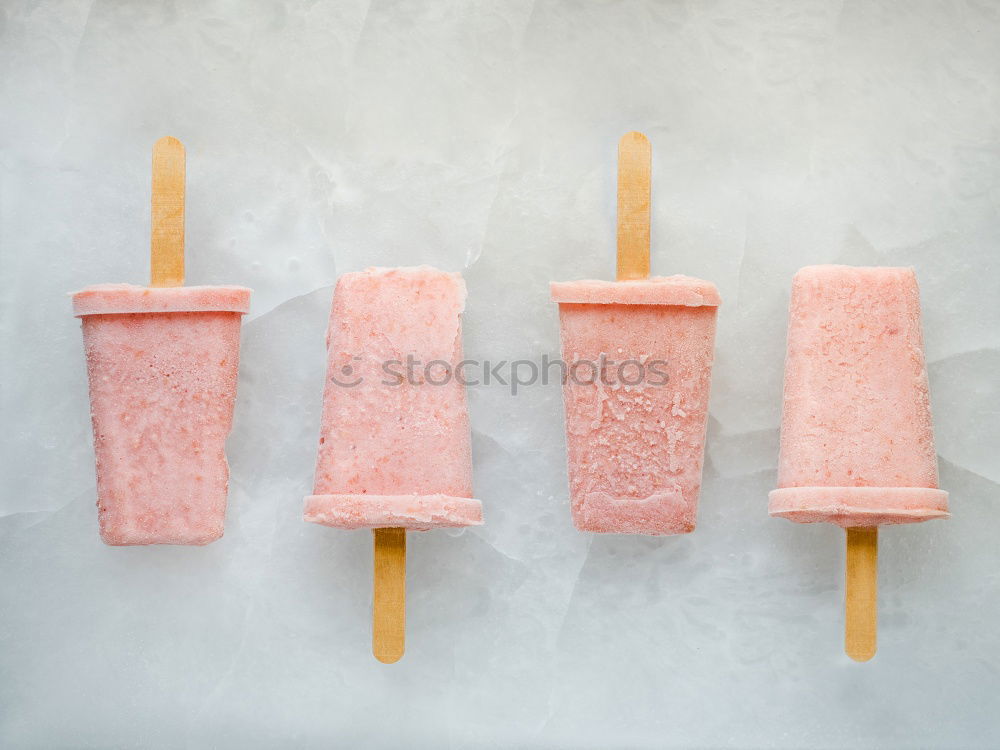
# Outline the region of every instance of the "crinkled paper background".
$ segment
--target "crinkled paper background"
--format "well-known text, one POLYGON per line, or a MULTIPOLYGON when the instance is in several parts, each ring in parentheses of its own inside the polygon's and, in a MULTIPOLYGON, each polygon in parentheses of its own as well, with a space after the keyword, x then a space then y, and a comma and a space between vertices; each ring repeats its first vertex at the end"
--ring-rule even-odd
POLYGON ((989 0, 719 2, 391 1, 315 2, 6 0, 0 4, 0 391, 2 399, 0 530, 0 746, 31 747, 271 748, 276 747, 991 747, 1000 741, 1000 573, 997 508, 1000 473, 1000 3, 989 0), (559 386, 471 388, 476 491, 486 507, 485 527, 411 537, 408 654, 396 667, 379 665, 369 652, 370 537, 302 523, 301 500, 311 487, 324 375, 324 330, 337 274, 371 265, 431 264, 464 273, 470 290, 464 341, 469 357, 511 360, 558 352, 558 325, 548 281, 613 275, 616 140, 630 128, 646 131, 654 145, 653 269, 712 279, 723 293, 699 529, 683 539, 597 536, 574 532, 569 518, 559 386), (226 536, 205 548, 109 548, 97 536, 93 458, 81 337, 65 293, 93 282, 146 283, 150 147, 165 133, 181 137, 188 149, 188 282, 245 284, 256 289, 244 332, 226 536), (952 520, 883 530, 881 551, 880 650, 873 663, 856 665, 841 653, 843 532, 829 525, 800 526, 766 516, 766 495, 775 482, 786 310, 791 275, 801 264, 827 263, 915 265, 919 276, 942 484, 952 495, 952 520))

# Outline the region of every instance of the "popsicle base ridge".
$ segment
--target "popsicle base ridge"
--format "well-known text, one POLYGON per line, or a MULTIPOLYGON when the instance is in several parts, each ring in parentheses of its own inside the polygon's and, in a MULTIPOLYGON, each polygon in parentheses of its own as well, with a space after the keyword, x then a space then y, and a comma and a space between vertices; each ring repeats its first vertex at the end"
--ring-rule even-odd
POLYGON ((422 531, 434 528, 457 528, 483 524, 481 502, 476 499, 438 494, 418 495, 325 494, 308 496, 305 502, 304 519, 310 522, 341 529, 402 528, 415 531, 422 531))
POLYGON ((558 303, 585 304, 670 305, 690 307, 712 306, 717 308, 721 303, 721 298, 714 284, 697 278, 681 275, 664 277, 651 277, 647 279, 620 281, 594 280, 579 280, 550 283, 551 299, 558 303))
POLYGON ((646 498, 612 496, 606 493, 596 492, 585 495, 572 508, 577 529, 591 532, 661 535, 684 534, 694 530, 696 522, 696 510, 693 504, 686 501, 681 490, 654 493, 646 498))
POLYGON ((229 286, 149 287, 126 284, 102 284, 87 287, 71 294, 75 316, 80 317, 89 315, 180 312, 235 312, 243 314, 248 313, 251 290, 245 287, 229 286))
POLYGON ((939 489, 916 487, 787 487, 771 491, 769 495, 769 515, 801 523, 826 522, 834 523, 845 528, 912 523, 948 517, 948 492, 939 489))

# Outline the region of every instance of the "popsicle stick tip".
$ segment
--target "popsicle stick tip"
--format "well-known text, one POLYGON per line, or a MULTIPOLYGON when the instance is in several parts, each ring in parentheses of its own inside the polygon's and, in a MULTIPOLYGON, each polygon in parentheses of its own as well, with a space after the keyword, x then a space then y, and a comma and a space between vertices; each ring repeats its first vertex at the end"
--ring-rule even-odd
POLYGON ((384 664, 392 664, 398 662, 404 654, 404 651, 401 649, 397 651, 382 649, 373 646, 373 654, 378 661, 384 664))
POLYGON ((644 134, 638 131, 631 131, 623 135, 620 141, 620 146, 637 145, 644 145, 648 147, 650 144, 648 137, 644 134))
POLYGON ((157 140, 154 145, 154 149, 160 149, 167 148, 184 150, 183 143, 175 137, 171 136, 164 136, 157 140))
POLYGON ((870 660, 875 656, 876 650, 874 646, 870 648, 856 648, 849 645, 845 650, 848 656, 856 662, 866 662, 870 660))

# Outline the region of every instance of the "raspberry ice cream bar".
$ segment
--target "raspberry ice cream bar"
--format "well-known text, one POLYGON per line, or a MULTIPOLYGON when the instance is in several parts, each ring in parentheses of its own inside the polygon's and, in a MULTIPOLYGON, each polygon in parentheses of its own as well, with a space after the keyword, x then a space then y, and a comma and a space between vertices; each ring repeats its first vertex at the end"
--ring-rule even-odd
POLYGON ((563 387, 571 503, 575 526, 586 531, 659 535, 687 533, 694 530, 702 472, 709 391, 719 294, 712 283, 682 275, 623 281, 577 281, 551 284, 552 299, 559 303, 562 356, 567 368, 563 387))
POLYGON ((799 522, 829 521, 848 528, 919 522, 948 516, 948 494, 939 488, 920 322, 919 294, 915 274, 911 268, 813 266, 800 269, 793 281, 786 361, 778 488, 770 493, 770 514, 799 522))
POLYGON ((343 275, 336 286, 328 333, 328 365, 314 493, 306 499, 305 520, 339 528, 401 528, 413 530, 481 524, 481 503, 472 497, 471 439, 464 385, 454 371, 462 358, 460 321, 467 293, 461 275, 424 267, 392 269, 378 268, 343 275))
POLYGON ((223 535, 229 473, 224 444, 231 427, 236 389, 241 319, 248 310, 250 289, 229 286, 152 288, 119 284, 92 286, 73 294, 74 314, 82 320, 89 385, 96 460, 100 534, 111 545, 175 544, 202 545, 223 535))

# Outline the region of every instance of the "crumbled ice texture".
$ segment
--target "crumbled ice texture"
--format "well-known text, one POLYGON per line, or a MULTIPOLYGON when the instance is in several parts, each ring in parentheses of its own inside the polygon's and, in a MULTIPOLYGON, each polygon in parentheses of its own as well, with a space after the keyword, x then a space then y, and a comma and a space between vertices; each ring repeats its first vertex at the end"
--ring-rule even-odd
POLYGON ((1000 277, 996 263, 1000 221, 1000 9, 992 2, 522 2, 142 3, 7 0, 0 7, 0 400, 0 747, 356 747, 991 747, 1000 735, 1000 586, 996 550, 1000 473, 1000 277), (464 347, 469 358, 534 358, 558 352, 557 310, 548 300, 550 280, 613 277, 615 141, 635 127, 654 143, 653 272, 709 278, 722 292, 703 485, 696 533, 656 538, 578 534, 570 521, 560 387, 471 387, 476 496, 484 502, 485 526, 410 538, 407 655, 388 669, 369 655, 370 535, 307 524, 300 518, 315 464, 331 285, 339 273, 375 265, 429 264, 464 273, 469 288, 464 347), (238 284, 256 289, 245 325, 234 431, 228 443, 232 477, 225 537, 205 547, 109 548, 99 541, 82 337, 64 293, 94 283, 147 280, 149 148, 164 133, 188 145, 188 282, 238 284), (843 532, 831 524, 798 525, 766 516, 767 492, 775 486, 785 320, 792 272, 815 263, 913 265, 919 279, 941 486, 951 492, 952 519, 883 530, 880 557, 880 651, 872 663, 856 666, 841 651, 843 532))

